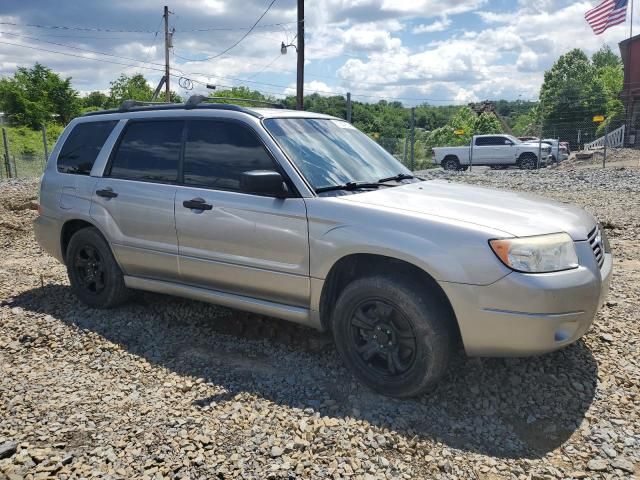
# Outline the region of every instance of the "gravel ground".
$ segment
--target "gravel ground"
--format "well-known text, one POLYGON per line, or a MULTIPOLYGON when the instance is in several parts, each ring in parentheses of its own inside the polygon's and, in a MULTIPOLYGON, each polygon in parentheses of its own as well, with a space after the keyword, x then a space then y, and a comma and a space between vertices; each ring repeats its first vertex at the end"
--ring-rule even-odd
POLYGON ((399 401, 378 396, 361 387, 342 366, 328 337, 304 328, 191 301, 140 293, 127 305, 114 311, 96 311, 83 306, 71 294, 63 267, 39 249, 30 232, 38 185, 31 181, 0 183, 0 479, 13 478, 402 478, 540 479, 553 478, 631 478, 640 471, 640 244, 640 170, 613 168, 530 172, 447 173, 437 170, 425 172, 425 176, 532 192, 581 205, 601 218, 616 252, 615 273, 608 301, 585 339, 559 352, 528 359, 468 359, 459 354, 438 389, 418 399, 399 401))

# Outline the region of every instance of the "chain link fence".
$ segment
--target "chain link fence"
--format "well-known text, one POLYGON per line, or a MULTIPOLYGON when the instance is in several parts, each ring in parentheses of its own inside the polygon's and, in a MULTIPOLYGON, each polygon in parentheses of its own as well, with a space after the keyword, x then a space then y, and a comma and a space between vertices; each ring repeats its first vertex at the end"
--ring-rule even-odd
POLYGON ((49 155, 62 128, 58 126, 54 126, 48 129, 45 125, 38 130, 34 130, 26 127, 13 127, 4 125, 2 129, 2 149, 0 153, 2 160, 2 165, 0 169, 0 178, 34 178, 42 175, 49 155))
MULTIPOLYGON (((538 125, 529 125, 525 132, 529 135, 518 135, 503 121, 501 131, 493 132, 518 136, 521 140, 551 146, 551 166, 568 161, 580 161, 606 165, 607 161, 614 161, 621 158, 638 158, 640 165, 640 135, 628 127, 624 119, 602 123, 595 123, 592 118, 576 121, 538 125)), ((44 170, 47 158, 63 128, 62 126, 54 125, 35 130, 24 127, 13 127, 5 124, 2 129, 2 140, 0 178, 30 178, 39 177, 44 170)), ((369 136, 410 170, 417 171, 437 167, 432 158, 432 146, 464 146, 470 144, 458 141, 443 145, 433 143, 433 132, 416 126, 412 120, 412 109, 405 109, 405 127, 398 136, 387 136, 369 132, 369 136)), ((357 117, 354 111, 353 122, 358 126, 357 117)))

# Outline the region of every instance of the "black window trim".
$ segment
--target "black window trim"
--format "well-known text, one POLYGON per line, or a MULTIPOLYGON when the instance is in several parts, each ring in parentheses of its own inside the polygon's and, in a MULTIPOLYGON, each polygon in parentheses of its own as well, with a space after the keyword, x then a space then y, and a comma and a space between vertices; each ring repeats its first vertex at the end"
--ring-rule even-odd
POLYGON ((128 119, 115 143, 103 172, 102 178, 109 178, 117 180, 121 180, 168 185, 178 185, 180 168, 182 161, 182 156, 184 148, 184 143, 181 144, 178 161, 177 181, 167 181, 153 180, 116 176, 112 176, 111 173, 113 162, 126 133, 131 125, 137 123, 162 122, 182 122, 182 127, 181 142, 183 142, 186 123, 184 117, 154 117, 152 118, 140 118, 128 119))
POLYGON ((181 116, 132 118, 128 119, 122 130, 111 151, 103 172, 103 178, 150 183, 170 185, 216 191, 271 198, 275 197, 244 192, 234 189, 227 189, 184 184, 184 156, 189 123, 195 121, 206 121, 222 123, 234 123, 245 127, 257 140, 271 159, 277 172, 280 173, 289 190, 289 195, 285 198, 302 198, 301 194, 274 154, 270 150, 252 125, 239 119, 201 115, 185 117, 181 116), (181 145, 178 165, 177 180, 164 182, 156 180, 150 180, 111 176, 111 171, 113 160, 130 125, 136 123, 156 122, 179 121, 183 122, 182 128, 181 145))
POLYGON ((475 146, 503 146, 505 145, 504 141, 508 138, 500 135, 490 135, 492 136, 482 137, 476 138, 476 141, 475 146), (480 145, 478 144, 478 140, 490 140, 494 143, 489 143, 480 145), (501 139, 501 143, 495 143, 495 142, 499 141, 496 139, 501 139))
POLYGON ((91 171, 109 138, 117 127, 120 120, 111 120, 99 119, 101 120, 86 121, 76 123, 68 133, 66 136, 58 154, 55 159, 56 173, 63 175, 78 175, 87 177, 91 175, 91 171), (98 123, 114 123, 113 127, 105 139, 96 156, 88 173, 72 172, 61 171, 59 163, 63 150, 69 139, 79 126, 90 124, 96 124, 98 123))

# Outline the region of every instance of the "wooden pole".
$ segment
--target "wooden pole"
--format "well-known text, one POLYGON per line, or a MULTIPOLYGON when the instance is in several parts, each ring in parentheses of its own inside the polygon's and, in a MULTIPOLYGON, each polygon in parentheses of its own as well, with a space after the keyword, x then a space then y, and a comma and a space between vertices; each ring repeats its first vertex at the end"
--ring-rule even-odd
POLYGON ((11 178, 11 169, 10 164, 9 149, 7 137, 6 130, 5 128, 2 128, 2 133, 4 148, 5 167, 7 178, 11 178))
POLYGON ((165 46, 165 101, 170 103, 170 84, 169 47, 170 43, 169 32, 169 11, 168 6, 164 6, 164 16, 163 14, 164 22, 165 46))
POLYGON ((304 36, 304 0, 298 0, 297 3, 297 77, 296 103, 296 107, 299 111, 304 109, 304 95, 303 91, 304 83, 304 51, 305 47, 304 36))

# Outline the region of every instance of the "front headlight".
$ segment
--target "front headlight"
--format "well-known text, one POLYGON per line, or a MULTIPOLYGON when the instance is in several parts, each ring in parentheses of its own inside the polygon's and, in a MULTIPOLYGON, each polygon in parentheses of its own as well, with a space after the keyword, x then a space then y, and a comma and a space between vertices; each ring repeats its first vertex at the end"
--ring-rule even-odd
POLYGON ((490 240, 489 243, 493 251, 506 266, 516 271, 530 273, 540 273, 560 271, 577 268, 579 264, 573 240, 567 233, 558 233, 538 236, 490 240))

